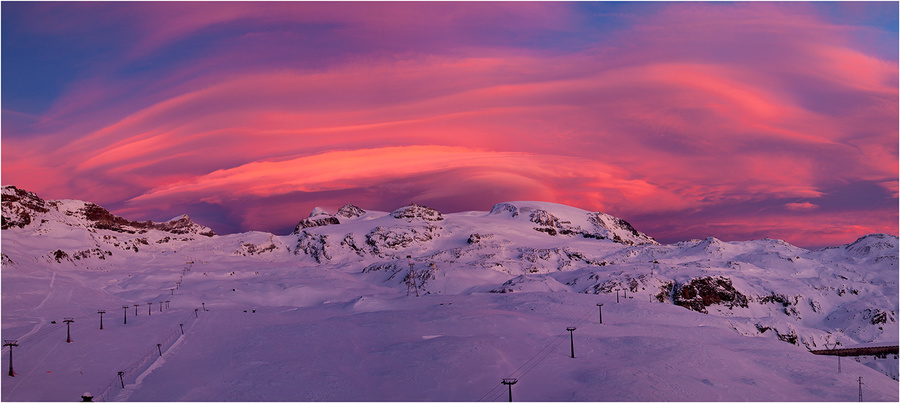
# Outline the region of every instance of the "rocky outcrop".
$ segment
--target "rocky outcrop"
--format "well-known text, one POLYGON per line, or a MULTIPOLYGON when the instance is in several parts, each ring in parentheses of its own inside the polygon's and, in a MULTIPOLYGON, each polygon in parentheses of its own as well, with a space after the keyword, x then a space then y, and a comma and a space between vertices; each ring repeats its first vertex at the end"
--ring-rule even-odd
POLYGON ((148 230, 153 229, 178 234, 196 234, 210 237, 216 235, 211 229, 199 225, 191 221, 187 215, 183 215, 170 221, 161 223, 155 223, 152 221, 131 221, 113 214, 104 208, 92 203, 85 203, 83 208, 73 212, 67 210, 66 215, 76 216, 80 215, 88 220, 92 222, 91 227, 98 229, 102 229, 134 234, 135 233, 144 233, 148 230))
POLYGON ((370 233, 366 235, 366 244, 370 246, 374 255, 384 256, 389 255, 391 251, 395 251, 406 248, 415 243, 423 243, 431 241, 435 237, 439 236, 438 231, 442 228, 430 224, 426 224, 421 227, 387 227, 379 226, 373 229, 370 233))
POLYGON ((392 212, 391 216, 398 219, 405 219, 410 220, 419 219, 427 221, 442 221, 443 219, 441 213, 434 209, 424 206, 418 205, 413 203, 407 206, 402 207, 392 212))
POLYGON ((622 244, 628 245, 659 244, 656 240, 649 236, 636 230, 630 223, 620 218, 607 214, 599 212, 595 212, 588 215, 588 221, 598 229, 605 230, 600 232, 582 232, 583 237, 588 237, 601 238, 605 237, 622 244))
POLYGON ((328 236, 321 234, 312 234, 302 230, 298 239, 294 253, 297 254, 304 253, 314 258, 318 264, 331 260, 332 257, 331 248, 328 243, 328 236))
POLYGON ((187 234, 196 234, 210 237, 216 235, 210 228, 202 226, 194 222, 186 215, 181 216, 166 222, 158 223, 153 223, 152 227, 158 230, 180 235, 187 234))
POLYGON ((35 213, 48 213, 49 209, 46 202, 34 193, 19 189, 13 186, 4 186, 2 194, 2 223, 0 227, 4 230, 14 227, 22 228, 28 225, 32 222, 35 213))
POLYGON ((519 214, 519 209, 515 205, 508 203, 500 203, 494 205, 490 211, 489 215, 493 215, 508 214, 512 217, 517 217, 519 214))
POLYGON ((308 218, 300 220, 291 234, 299 234, 304 228, 308 228, 329 225, 335 225, 340 224, 340 220, 336 217, 330 216, 324 216, 326 217, 314 218, 308 218))
POLYGON ((239 249, 235 250, 232 254, 244 256, 249 256, 258 255, 263 253, 270 252, 277 250, 278 248, 274 243, 270 241, 268 245, 260 245, 247 242, 241 242, 239 249))
POLYGON ((364 215, 366 211, 354 205, 350 204, 346 204, 340 208, 335 215, 340 217, 349 218, 355 218, 364 215))
POLYGON ((530 221, 539 225, 545 226, 553 228, 560 228, 560 220, 555 216, 549 212, 543 210, 537 209, 532 211, 530 215, 530 221))
POLYGON ((715 277, 709 276, 691 280, 691 282, 686 284, 676 285, 674 296, 674 304, 702 313, 708 313, 706 308, 714 304, 721 304, 730 308, 737 306, 748 308, 748 298, 733 287, 732 282, 729 278, 720 276, 715 277))

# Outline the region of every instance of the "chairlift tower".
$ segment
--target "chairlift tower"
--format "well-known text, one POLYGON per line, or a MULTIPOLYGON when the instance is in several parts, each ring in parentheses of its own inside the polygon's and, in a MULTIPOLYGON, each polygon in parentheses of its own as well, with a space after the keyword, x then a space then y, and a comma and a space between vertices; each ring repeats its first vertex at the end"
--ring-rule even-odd
POLYGON ((570 332, 570 338, 571 354, 571 358, 575 358, 574 349, 574 342, 573 333, 576 329, 577 328, 573 326, 571 327, 567 327, 566 330, 570 332))
POLYGON ((512 385, 517 383, 517 378, 504 378, 501 383, 509 386, 509 402, 512 402, 512 398, 511 387, 512 385))
POLYGON ((128 305, 123 305, 123 309, 124 313, 123 318, 123 324, 127 324, 127 311, 129 307, 128 305))
POLYGON ((66 342, 69 343, 71 343, 72 342, 70 334, 70 325, 73 321, 74 323, 74 318, 69 318, 71 317, 67 318, 64 318, 64 321, 67 325, 67 338, 66 342))
POLYGON ((859 385, 859 402, 862 402, 863 400, 862 393, 862 389, 863 381, 862 383, 862 378, 861 375, 858 379, 859 385))
POLYGON ((98 310, 98 312, 100 315, 100 330, 103 330, 103 314, 107 312, 104 310, 98 310))
POLYGON ((15 373, 13 369, 13 358, 12 353, 13 347, 18 347, 17 340, 12 339, 14 340, 4 340, 4 342, 3 346, 9 346, 10 348, 9 352, 10 350, 9 367, 8 376, 13 377, 15 377, 15 373))
POLYGON ((411 255, 408 255, 407 257, 410 269, 408 274, 407 281, 408 288, 407 292, 407 296, 409 296, 410 289, 414 287, 417 298, 419 296, 416 275, 414 263, 411 259, 411 255))

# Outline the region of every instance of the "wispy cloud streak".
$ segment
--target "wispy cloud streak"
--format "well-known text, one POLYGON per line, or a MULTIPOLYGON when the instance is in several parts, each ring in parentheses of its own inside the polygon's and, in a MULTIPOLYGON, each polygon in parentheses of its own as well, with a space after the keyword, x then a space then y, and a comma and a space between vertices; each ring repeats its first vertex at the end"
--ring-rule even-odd
MULTIPOLYGON (((634 223, 658 230, 664 241, 711 235, 744 239, 759 235, 758 223, 773 222, 772 233, 805 246, 847 242, 867 232, 897 232, 896 213, 883 206, 897 202, 898 63, 883 56, 898 40, 874 43, 880 29, 826 17, 814 5, 773 3, 624 5, 614 28, 604 28, 591 6, 574 3, 263 3, 134 3, 50 7, 4 4, 4 24, 13 16, 25 22, 3 39, 71 36, 76 48, 93 39, 112 50, 101 57, 71 60, 86 66, 40 114, 17 110, 17 94, 4 93, 3 180, 54 197, 79 197, 103 203, 139 218, 162 218, 202 204, 226 209, 232 217, 211 225, 235 230, 288 228, 297 217, 278 219, 256 206, 281 205, 289 215, 318 204, 339 204, 337 197, 385 203, 431 202, 449 210, 489 209, 491 203, 532 197, 630 217, 687 216, 695 225, 671 217, 666 230, 655 222, 634 223), (822 206, 835 187, 856 183, 875 183, 885 191, 863 195, 883 202, 822 206), (405 189, 376 199, 372 189, 405 189), (864 218, 895 217, 887 227, 864 218), (814 228, 817 219, 829 228, 814 228), (848 220, 829 220, 836 213, 848 220)), ((15 54, 11 63, 28 63, 25 52, 15 54)))

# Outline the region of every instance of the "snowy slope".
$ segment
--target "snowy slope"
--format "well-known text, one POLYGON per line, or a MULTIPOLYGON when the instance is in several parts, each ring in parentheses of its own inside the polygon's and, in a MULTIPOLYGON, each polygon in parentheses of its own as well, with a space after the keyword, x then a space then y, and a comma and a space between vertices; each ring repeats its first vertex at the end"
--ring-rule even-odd
MULTIPOLYGON (((505 400, 504 376, 519 378, 513 390, 515 400, 597 400, 614 401, 703 400, 856 401, 860 375, 865 399, 897 401, 897 359, 842 359, 839 374, 836 357, 812 355, 806 349, 874 343, 897 345, 898 237, 874 233, 848 245, 811 252, 774 239, 727 243, 713 238, 662 246, 619 218, 551 203, 513 202, 495 205, 492 211, 443 214, 423 206, 404 206, 392 212, 367 211, 350 204, 333 213, 317 208, 291 234, 282 236, 259 232, 218 235, 184 217, 165 223, 137 223, 98 212, 89 202, 47 201, 19 189, 3 188, 2 275, 2 338, 19 340, 13 352, 16 377, 3 377, 2 400, 67 401, 89 391, 102 400, 172 401, 177 400, 279 401, 288 400, 505 400), (421 297, 407 296, 411 262, 421 297), (573 335, 577 358, 570 358, 568 326, 578 326, 573 335), (71 317, 72 343, 66 343, 65 317, 71 317), (105 310, 103 331, 98 310, 105 310)), ((6 346, 2 366, 10 365, 6 346)))

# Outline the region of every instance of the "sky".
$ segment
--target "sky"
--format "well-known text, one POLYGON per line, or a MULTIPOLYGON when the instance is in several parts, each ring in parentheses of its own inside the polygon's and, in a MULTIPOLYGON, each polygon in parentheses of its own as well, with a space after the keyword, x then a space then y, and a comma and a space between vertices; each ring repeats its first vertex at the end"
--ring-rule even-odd
POLYGON ((2 128, 0 132, 0 180, 46 198, 89 200, 129 219, 164 221, 183 213, 221 234, 255 230, 286 234, 317 205, 333 212, 348 202, 369 210, 391 211, 412 202, 449 212, 490 209, 494 203, 521 200, 549 201, 616 215, 663 243, 714 236, 725 241, 776 238, 804 247, 839 246, 868 233, 898 234, 898 2, 738 2, 734 3, 626 2, 400 2, 269 2, 86 2, 82 3, 2 2, 2 128))

